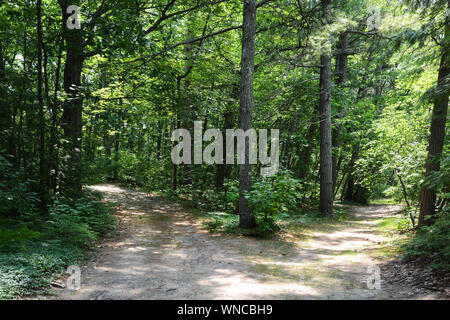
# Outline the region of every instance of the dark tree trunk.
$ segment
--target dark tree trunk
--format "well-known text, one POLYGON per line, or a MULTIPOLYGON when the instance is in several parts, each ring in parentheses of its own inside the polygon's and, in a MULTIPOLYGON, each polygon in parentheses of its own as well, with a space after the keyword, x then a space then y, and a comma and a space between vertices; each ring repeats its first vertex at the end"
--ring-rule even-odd
MULTIPOLYGON (((176 191, 178 186, 178 176, 177 167, 179 167, 175 164, 173 164, 173 168, 172 181, 173 190, 176 191)), ((178 111, 175 116, 174 126, 174 130, 180 126, 180 122, 178 119, 178 111)), ((177 143, 177 141, 173 141, 173 147, 175 147, 177 143)))
POLYGON ((7 86, 3 85, 6 77, 5 68, 5 61, 3 55, 3 49, 1 41, 0 44, 0 85, 0 101, 0 148, 7 150, 7 136, 9 135, 8 131, 10 123, 10 109, 8 103, 6 99, 7 96, 6 91, 7 86))
POLYGON ((82 29, 76 29, 69 30, 66 26, 66 22, 69 16, 66 12, 68 4, 64 3, 61 8, 63 20, 63 34, 66 45, 66 58, 64 70, 64 90, 68 98, 66 100, 63 105, 63 113, 61 121, 65 140, 67 141, 64 145, 64 151, 67 159, 61 168, 62 174, 62 193, 70 197, 77 197, 81 195, 82 188, 81 175, 81 157, 82 111, 81 74, 84 60, 82 42, 82 29))
POLYGON ((109 174, 111 166, 111 142, 108 133, 104 133, 106 134, 103 137, 103 143, 105 152, 106 164, 106 168, 109 174))
POLYGON ((162 140, 164 136, 164 131, 162 126, 161 121, 158 121, 158 125, 157 142, 157 159, 160 160, 161 160, 161 154, 162 144, 162 140))
POLYGON ((289 136, 285 145, 281 158, 283 162, 283 166, 284 166, 289 169, 290 169, 292 164, 291 157, 291 151, 293 143, 293 139, 292 137, 294 136, 297 129, 298 114, 298 110, 296 109, 293 114, 293 118, 290 122, 289 129, 289 136))
MULTIPOLYGON (((216 188, 221 189, 222 189, 224 185, 224 181, 226 174, 227 170, 226 157, 226 143, 223 143, 223 164, 219 164, 217 165, 216 178, 216 188)), ((234 116, 232 111, 226 111, 224 114, 224 130, 222 133, 224 137, 225 135, 225 130, 227 129, 231 129, 233 126, 234 120, 234 116)))
MULTIPOLYGON (((440 170, 440 157, 442 153, 445 137, 445 128, 447 116, 449 99, 448 79, 450 72, 450 56, 449 52, 450 46, 449 42, 450 36, 450 15, 447 14, 445 26, 445 32, 441 49, 442 53, 438 78, 437 90, 437 94, 434 101, 434 105, 431 118, 430 135, 428 149, 428 156, 426 161, 424 178, 426 179, 435 172, 440 170)), ((420 211, 418 225, 420 227, 424 225, 431 224, 433 220, 432 218, 435 214, 436 191, 434 187, 423 186, 420 198, 420 211), (429 217, 432 219, 425 219, 429 217)), ((450 10, 450 0, 448 0, 448 7, 450 10)))
POLYGON ((4 148, 8 153, 14 157, 16 156, 16 147, 14 127, 15 125, 15 115, 16 111, 11 109, 10 104, 7 99, 7 86, 2 84, 6 80, 5 59, 3 52, 5 50, 0 42, 0 148, 4 148))
POLYGON ((114 180, 118 181, 118 173, 119 163, 118 165, 119 159, 119 151, 120 137, 120 133, 117 132, 115 135, 114 150, 114 165, 113 176, 114 180))
POLYGON ((314 115, 311 120, 311 123, 308 129, 306 134, 306 138, 308 145, 303 147, 303 148, 300 152, 300 158, 297 171, 299 172, 299 178, 302 179, 306 178, 308 175, 311 162, 311 158, 313 150, 315 135, 317 130, 317 126, 319 113, 319 108, 316 104, 314 111, 314 115))
POLYGON ((358 183, 356 186, 356 190, 353 197, 353 201, 360 204, 367 204, 368 200, 368 189, 360 184, 358 183))
POLYGON ((354 201, 354 189, 355 183, 354 170, 355 162, 358 156, 359 150, 359 146, 355 145, 353 145, 352 150, 352 155, 347 169, 348 175, 345 191, 343 188, 344 198, 344 200, 349 201, 354 201))
MULTIPOLYGON (((245 131, 252 128, 254 101, 253 83, 254 79, 255 47, 256 19, 256 10, 257 0, 244 0, 242 35, 241 77, 240 92, 240 108, 239 127, 245 131)), ((239 179, 240 183, 239 192, 239 199, 240 227, 248 229, 256 227, 256 221, 248 201, 245 196, 251 189, 251 174, 252 166, 249 160, 249 142, 246 138, 246 149, 245 164, 240 165, 239 172, 239 179)))
POLYGON ((59 47, 59 51, 56 70, 55 73, 55 78, 54 93, 52 105, 52 121, 50 133, 49 155, 50 185, 54 193, 57 191, 57 186, 59 166, 58 156, 57 155, 56 150, 58 150, 57 125, 57 120, 58 106, 59 102, 57 98, 60 88, 60 74, 62 55, 63 45, 63 41, 60 41, 59 47))
POLYGON ((46 196, 46 184, 47 176, 46 178, 45 159, 45 129, 44 108, 44 104, 42 90, 42 29, 41 10, 42 0, 37 0, 36 6, 37 10, 37 90, 39 109, 39 135, 40 139, 39 148, 39 171, 40 193, 41 203, 45 208, 46 196))
POLYGON ((339 36, 339 40, 337 48, 338 51, 336 55, 336 84, 338 85, 342 85, 346 83, 347 77, 348 54, 348 32, 344 32, 339 36))

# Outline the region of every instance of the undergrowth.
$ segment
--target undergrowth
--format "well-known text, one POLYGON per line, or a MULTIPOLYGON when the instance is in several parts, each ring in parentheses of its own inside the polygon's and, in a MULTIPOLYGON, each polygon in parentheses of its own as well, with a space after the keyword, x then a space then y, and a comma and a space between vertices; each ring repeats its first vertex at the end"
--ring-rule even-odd
MULTIPOLYGON (((86 191, 81 198, 72 201, 65 199, 53 200, 46 211, 29 209, 18 214, 16 210, 5 211, 0 219, 0 299, 12 299, 22 296, 28 295, 49 293, 50 283, 54 278, 64 273, 68 266, 80 264, 87 258, 88 250, 100 237, 114 228, 116 223, 115 218, 109 212, 110 208, 101 201, 101 194, 97 192, 86 191)), ((0 187, 0 198, 15 194, 5 195, 6 191, 0 187)), ((14 209, 14 198, 12 197, 8 207, 14 209)))

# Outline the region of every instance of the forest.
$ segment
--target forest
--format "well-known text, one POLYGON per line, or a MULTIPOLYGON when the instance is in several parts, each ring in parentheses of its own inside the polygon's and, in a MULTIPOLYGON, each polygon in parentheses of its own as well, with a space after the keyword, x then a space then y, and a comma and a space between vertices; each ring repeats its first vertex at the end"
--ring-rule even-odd
POLYGON ((82 271, 81 298, 207 299, 274 298, 422 298, 408 294, 411 285, 450 297, 450 156, 448 110, 450 87, 450 0, 48 0, 1 0, 0 9, 0 299, 59 296, 70 298, 70 294, 54 292, 69 266, 96 261, 96 251, 105 252, 103 242, 135 244, 109 246, 108 261, 97 260, 98 267, 82 271), (395 265, 382 265, 382 278, 392 276, 375 295, 360 296, 352 276, 336 266, 342 263, 355 269, 389 262, 395 258, 395 265), (146 273, 159 277, 162 285, 137 274, 147 284, 139 289, 122 274, 139 269, 132 263, 139 258, 146 273), (111 276, 131 291, 127 295, 113 285, 103 293, 89 292, 97 281, 111 276), (219 262, 229 260, 225 275, 218 274, 219 262), (400 270, 413 270, 404 282, 400 270), (302 290, 299 281, 317 283, 302 290), (180 279, 185 272, 195 276, 193 280, 180 279), (84 283, 83 274, 90 275, 91 282, 84 283))

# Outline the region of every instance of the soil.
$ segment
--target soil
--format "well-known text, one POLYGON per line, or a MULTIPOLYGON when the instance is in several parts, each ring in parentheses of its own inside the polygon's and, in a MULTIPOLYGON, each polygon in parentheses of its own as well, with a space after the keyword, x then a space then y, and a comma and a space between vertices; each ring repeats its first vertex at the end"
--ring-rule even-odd
POLYGON ((302 239, 293 238, 263 239, 211 234, 200 225, 185 208, 178 204, 154 195, 129 189, 111 184, 104 184, 90 187, 95 190, 103 192, 107 201, 118 203, 118 215, 120 219, 119 235, 99 245, 92 261, 81 269, 81 289, 76 291, 65 288, 55 288, 53 299, 84 299, 88 300, 129 299, 328 299, 441 299, 446 297, 442 292, 392 280, 393 268, 388 268, 377 259, 378 250, 387 240, 386 235, 378 231, 376 227, 380 220, 394 216, 403 207, 392 205, 378 205, 350 208, 351 218, 328 229, 313 231, 302 239), (368 276, 377 272, 381 266, 379 290, 367 284, 368 276), (389 274, 387 278, 382 273, 389 274))

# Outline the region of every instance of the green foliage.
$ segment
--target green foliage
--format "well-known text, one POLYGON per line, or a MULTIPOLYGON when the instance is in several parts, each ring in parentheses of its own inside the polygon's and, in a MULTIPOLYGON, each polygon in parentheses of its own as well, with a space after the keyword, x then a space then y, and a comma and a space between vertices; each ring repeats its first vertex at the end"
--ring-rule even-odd
POLYGON ((239 221, 239 216, 237 215, 229 214, 221 212, 211 212, 203 214, 206 219, 202 224, 212 233, 219 233, 217 232, 224 233, 235 234, 239 233, 238 227, 239 221))
POLYGON ((447 208, 441 212, 433 225, 421 227, 413 239, 404 246, 406 257, 411 258, 418 258, 427 262, 431 262, 432 267, 446 270, 450 270, 450 207, 447 206, 447 208))
POLYGON ((299 197, 298 189, 299 181, 292 178, 292 174, 288 171, 280 171, 279 173, 271 177, 262 179, 254 184, 250 193, 248 196, 249 202, 254 211, 254 214, 258 225, 262 232, 273 232, 276 228, 275 223, 278 214, 296 209, 296 204, 299 197))
POLYGON ((101 194, 97 192, 86 191, 82 197, 76 200, 60 199, 53 201, 47 213, 42 213, 41 217, 35 215, 31 221, 29 215, 0 220, 2 227, 0 227, 0 299, 11 299, 21 295, 40 293, 46 292, 53 277, 64 271, 69 265, 78 264, 86 257, 87 250, 102 235, 114 228, 117 219, 109 214, 109 209, 101 200, 101 194))
POLYGON ((37 207, 40 202, 36 192, 32 192, 33 181, 29 179, 22 179, 23 172, 15 170, 12 164, 4 157, 0 154, 0 215, 27 215, 31 214, 37 210, 37 207))
POLYGON ((97 239, 100 234, 104 234, 115 226, 115 218, 109 214, 108 209, 104 204, 99 201, 99 194, 92 192, 87 192, 84 196, 73 201, 55 201, 49 211, 49 217, 46 228, 48 233, 55 235, 66 242, 82 247, 89 247, 91 243, 97 239))
POLYGON ((54 276, 63 272, 69 265, 76 264, 82 261, 84 257, 83 252, 75 247, 63 243, 58 240, 29 243, 26 248, 12 252, 3 252, 0 256, 0 299, 12 299, 22 295, 41 293, 45 293, 49 287, 49 285, 54 276))
POLYGON ((450 196, 449 192, 450 188, 450 157, 447 157, 442 160, 441 171, 434 173, 425 183, 430 187, 435 188, 442 199, 442 201, 446 201, 438 213, 436 218, 434 216, 435 221, 430 225, 425 225, 420 228, 411 241, 404 246, 406 256, 410 258, 416 258, 430 262, 432 267, 441 269, 450 270, 450 208, 449 204, 450 196))
POLYGON ((32 240, 37 239, 42 236, 42 234, 29 229, 27 226, 23 226, 16 230, 4 229, 0 228, 0 248, 5 249, 11 249, 19 245, 23 247, 28 241, 32 240))

